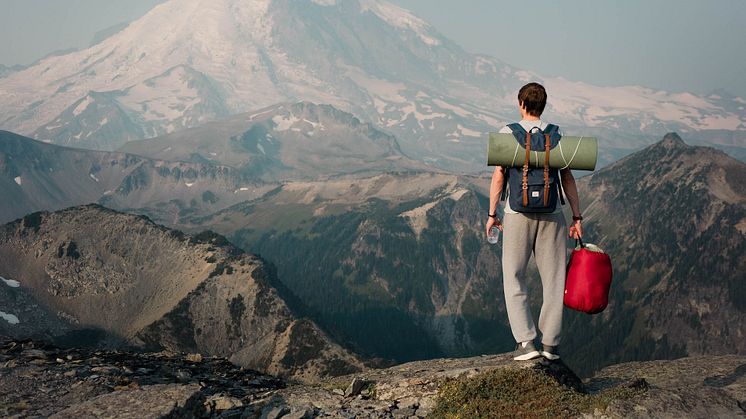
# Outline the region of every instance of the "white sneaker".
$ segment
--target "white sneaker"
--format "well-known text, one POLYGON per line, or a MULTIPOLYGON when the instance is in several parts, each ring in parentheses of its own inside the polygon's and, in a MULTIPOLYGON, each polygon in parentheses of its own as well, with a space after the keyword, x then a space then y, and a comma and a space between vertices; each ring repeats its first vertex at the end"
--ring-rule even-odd
POLYGON ((514 355, 513 359, 517 361, 524 361, 534 359, 540 357, 541 355, 532 342, 524 342, 517 345, 516 349, 513 354, 514 355))
POLYGON ((553 361, 560 359, 559 351, 557 346, 543 345, 543 349, 541 353, 542 356, 547 359, 553 361))

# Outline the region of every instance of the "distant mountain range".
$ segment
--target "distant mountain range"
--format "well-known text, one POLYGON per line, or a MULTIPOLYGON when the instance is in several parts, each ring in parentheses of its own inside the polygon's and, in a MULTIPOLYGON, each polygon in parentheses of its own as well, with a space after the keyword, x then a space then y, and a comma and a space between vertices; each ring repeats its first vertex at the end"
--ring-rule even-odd
POLYGON ((746 99, 720 94, 701 96, 685 93, 672 93, 635 86, 602 87, 543 76, 510 66, 496 58, 468 53, 418 17, 383 0, 310 1, 276 0, 170 0, 88 49, 46 58, 0 79, 0 127, 58 144, 112 150, 128 141, 166 134, 237 114, 283 103, 302 101, 332 105, 396 135, 406 155, 444 168, 472 172, 482 168, 485 134, 516 117, 516 89, 529 80, 543 81, 551 95, 546 118, 563 125, 566 132, 602 137, 602 163, 608 163, 674 129, 700 142, 721 146, 740 158, 746 158, 746 99))
MULTIPOLYGON (((209 227, 228 235, 231 240, 277 264, 279 278, 317 313, 315 317, 338 338, 360 353, 399 360, 508 351, 512 341, 504 313, 499 246, 487 246, 482 229, 488 179, 422 173, 382 175, 365 180, 340 178, 324 182, 290 182, 271 195, 221 211, 212 217, 185 219, 188 229, 209 227), (330 297, 339 302, 329 306, 330 297)), ((674 133, 662 141, 579 181, 588 241, 599 244, 613 257, 615 273, 610 307, 601 315, 589 316, 569 311, 563 348, 565 360, 584 374, 614 362, 707 354, 746 353, 741 337, 746 333, 745 286, 746 165, 714 149, 688 146, 674 133)), ((537 273, 533 271, 531 289, 540 289, 537 273)), ((532 302, 538 311, 540 292, 532 302)))
MULTIPOLYGON (((244 176, 241 171, 217 162, 168 162, 125 154, 68 149, 6 134, 0 145, 16 144, 12 150, 0 155, 5 179, 0 192, 15 199, 4 201, 3 211, 13 202, 29 202, 29 196, 47 196, 57 188, 115 188, 116 193, 101 196, 99 202, 147 215, 164 224, 191 232, 213 229, 245 249, 261 255, 277 266, 278 281, 337 342, 367 357, 400 360, 508 351, 512 342, 502 302, 500 247, 485 244, 482 228, 489 178, 406 169, 384 173, 336 174, 321 180, 285 180, 280 183, 259 183, 243 197, 234 199, 232 176, 244 176), (183 178, 190 167, 201 176, 183 178), (96 163, 108 169, 90 173, 96 163), (72 176, 54 176, 65 168, 72 176), (14 180, 22 167, 20 185, 14 180)), ((579 181, 589 241, 599 244, 611 254, 616 269, 611 304, 604 314, 592 317, 569 312, 563 351, 570 364, 585 374, 614 362, 701 354, 746 353, 741 341, 746 310, 743 304, 746 207, 746 165, 715 149, 687 146, 673 133, 660 142, 579 181)), ((220 147, 243 127, 216 135, 220 147)), ((297 135, 287 136, 277 133, 284 145, 299 140, 297 135)), ((352 137, 364 145, 382 144, 364 136, 352 137)), ((35 201, 36 206, 64 204, 52 199, 35 201)), ((277 128, 271 117, 256 126, 277 128)), ((300 119, 286 126, 312 127, 300 119)), ((245 155, 255 155, 258 147, 248 148, 245 155)), ((230 152, 213 158, 231 160, 230 152)), ((393 145, 383 136, 384 150, 393 145)), ((141 242, 124 238, 132 247, 141 242)), ((534 271, 532 287, 539 287, 534 271)), ((300 103, 300 109, 317 109, 300 103)))
POLYGON ((360 370, 363 366, 359 359, 328 339, 326 334, 312 321, 298 316, 283 298, 273 268, 257 257, 243 253, 216 234, 207 233, 191 237, 156 225, 143 217, 123 214, 94 205, 72 208, 54 213, 35 213, 0 228, 0 335, 51 340, 62 345, 96 345, 188 352, 228 357, 237 364, 271 374, 309 380, 331 375, 338 375, 360 370))
POLYGON ((43 210, 56 210, 76 205, 98 202, 117 208, 157 208, 164 219, 177 223, 180 214, 208 214, 243 201, 248 198, 260 196, 275 187, 226 166, 192 162, 172 162, 149 159, 125 153, 93 151, 63 147, 43 143, 0 130, 0 193, 4 198, 0 207, 0 222, 7 222, 33 212, 43 210))
POLYGON ((96 202, 121 210, 147 208, 151 216, 167 223, 180 225, 179 218, 187 216, 205 216, 245 201, 257 198, 277 187, 281 181, 325 178, 353 174, 358 177, 386 171, 424 171, 433 169, 404 155, 395 138, 352 116, 327 105, 321 106, 306 103, 273 106, 254 114, 243 114, 218 122, 153 139, 128 143, 120 152, 96 151, 56 146, 0 130, 0 192, 9 199, 0 208, 0 222, 6 222, 35 211, 60 209, 70 206, 96 202))

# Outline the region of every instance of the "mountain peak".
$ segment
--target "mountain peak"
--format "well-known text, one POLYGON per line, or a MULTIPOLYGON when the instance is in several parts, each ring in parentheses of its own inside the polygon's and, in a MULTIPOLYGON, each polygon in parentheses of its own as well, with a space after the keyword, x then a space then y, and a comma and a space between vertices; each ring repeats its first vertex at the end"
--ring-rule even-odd
POLYGON ((664 137, 660 144, 667 148, 678 148, 685 147, 683 148, 689 147, 676 132, 668 132, 664 137))

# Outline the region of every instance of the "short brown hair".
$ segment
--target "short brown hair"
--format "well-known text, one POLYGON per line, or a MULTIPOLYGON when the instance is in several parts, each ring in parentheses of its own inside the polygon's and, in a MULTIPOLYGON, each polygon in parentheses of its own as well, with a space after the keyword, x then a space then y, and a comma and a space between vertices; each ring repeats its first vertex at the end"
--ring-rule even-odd
POLYGON ((518 96, 519 104, 523 106, 528 114, 537 117, 541 116, 545 108, 547 100, 547 94, 545 88, 539 83, 532 82, 525 85, 519 91, 518 96))

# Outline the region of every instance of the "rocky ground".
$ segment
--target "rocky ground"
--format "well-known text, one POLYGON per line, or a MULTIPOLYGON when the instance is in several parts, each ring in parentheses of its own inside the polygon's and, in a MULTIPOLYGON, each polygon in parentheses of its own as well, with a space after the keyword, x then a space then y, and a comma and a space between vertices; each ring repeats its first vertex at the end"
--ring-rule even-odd
MULTIPOLYGON (((197 354, 145 353, 57 348, 36 342, 0 338, 0 417, 93 417, 124 418, 139 417, 304 418, 324 417, 343 418, 406 418, 439 417, 438 406, 444 383, 467 383, 488 374, 532 369, 561 383, 576 401, 595 397, 589 411, 563 410, 567 416, 610 417, 746 417, 746 357, 733 356, 686 358, 679 360, 621 364, 603 370, 592 379, 583 382, 561 363, 536 362, 514 363, 507 354, 458 359, 440 359, 414 362, 386 369, 374 370, 328 380, 312 385, 288 382, 235 366, 224 359, 207 357, 197 354)), ((499 393, 499 387, 489 390, 499 393)))

